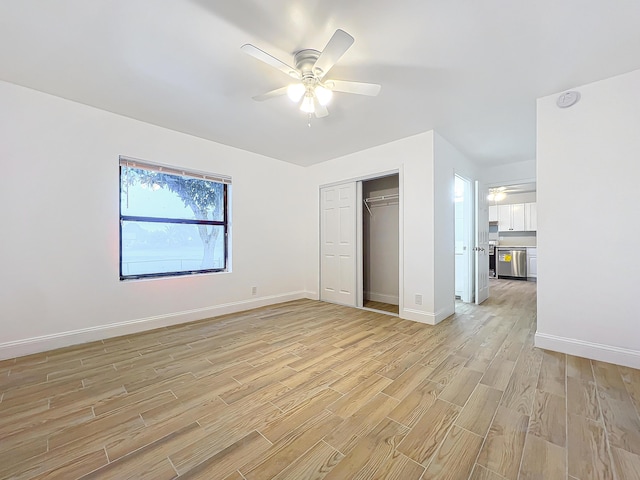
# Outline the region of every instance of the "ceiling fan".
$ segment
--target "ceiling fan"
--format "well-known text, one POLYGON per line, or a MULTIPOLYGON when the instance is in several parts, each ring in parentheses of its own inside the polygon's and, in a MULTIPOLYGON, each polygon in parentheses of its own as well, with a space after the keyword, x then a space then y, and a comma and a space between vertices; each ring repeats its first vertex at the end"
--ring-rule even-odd
POLYGON ((333 35, 322 52, 312 49, 306 49, 296 52, 293 57, 294 67, 289 65, 251 44, 245 44, 240 49, 246 53, 281 71, 297 81, 296 82, 254 97, 253 100, 262 101, 286 94, 294 102, 300 104, 300 110, 310 115, 314 113, 317 118, 328 116, 327 106, 332 97, 333 91, 371 96, 377 96, 382 86, 376 84, 330 79, 324 78, 327 74, 354 42, 354 38, 345 31, 338 29, 333 35))

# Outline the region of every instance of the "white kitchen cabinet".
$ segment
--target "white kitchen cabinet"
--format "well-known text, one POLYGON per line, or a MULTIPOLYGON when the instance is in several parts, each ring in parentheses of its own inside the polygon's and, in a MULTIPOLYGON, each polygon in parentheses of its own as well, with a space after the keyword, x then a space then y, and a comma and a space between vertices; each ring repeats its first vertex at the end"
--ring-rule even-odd
POLYGON ((498 212, 498 206, 496 205, 490 205, 489 208, 489 222, 497 222, 499 221, 498 212))
POLYGON ((537 279, 537 248, 527 248, 527 278, 533 278, 537 279))
POLYGON ((498 231, 507 231, 511 230, 511 205, 498 205, 498 231))
POLYGON ((531 203, 524 203, 525 219, 525 231, 537 231, 537 205, 536 201, 531 203))
POLYGON ((517 231, 525 231, 525 215, 524 204, 511 204, 512 210, 512 230, 517 231))
POLYGON ((514 204, 510 205, 498 205, 498 231, 525 231, 525 204, 514 204))

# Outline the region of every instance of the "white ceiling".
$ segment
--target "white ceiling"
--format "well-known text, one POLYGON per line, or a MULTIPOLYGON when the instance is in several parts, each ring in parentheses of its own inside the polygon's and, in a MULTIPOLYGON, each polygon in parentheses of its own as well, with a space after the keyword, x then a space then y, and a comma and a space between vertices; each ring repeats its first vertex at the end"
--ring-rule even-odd
POLYGON ((530 183, 518 184, 512 184, 498 187, 504 188, 503 192, 509 195, 529 193, 536 193, 536 185, 535 181, 530 183))
POLYGON ((79 0, 1 0, 0 5, 0 79, 155 124, 300 165, 313 164, 434 128, 468 157, 483 166, 535 159, 536 98, 640 68, 640 0, 397 0, 79 0), (250 97, 287 84, 288 77, 240 51, 240 46, 249 42, 292 64, 292 53, 305 48, 322 49, 338 27, 355 36, 355 43, 326 78, 380 83, 383 91, 376 98, 336 93, 326 118, 313 120, 309 129, 306 116, 285 97, 255 103, 250 97))

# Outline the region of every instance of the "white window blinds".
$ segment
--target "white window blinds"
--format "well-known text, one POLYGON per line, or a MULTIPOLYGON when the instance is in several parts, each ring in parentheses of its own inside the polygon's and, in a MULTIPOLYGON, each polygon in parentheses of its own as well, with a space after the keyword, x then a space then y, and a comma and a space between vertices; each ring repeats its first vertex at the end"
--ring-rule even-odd
POLYGON ((232 181, 231 177, 222 175, 181 168, 173 166, 168 166, 155 163, 151 163, 125 156, 119 156, 119 162, 120 166, 128 167, 182 176, 206 180, 231 185, 232 181))

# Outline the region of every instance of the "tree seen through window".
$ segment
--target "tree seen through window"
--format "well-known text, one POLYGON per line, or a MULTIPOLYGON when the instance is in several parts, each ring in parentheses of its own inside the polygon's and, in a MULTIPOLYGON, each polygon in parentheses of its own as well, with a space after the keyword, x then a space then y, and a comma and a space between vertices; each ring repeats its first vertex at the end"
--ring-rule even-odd
POLYGON ((227 270, 228 200, 228 184, 186 174, 182 175, 133 166, 124 163, 120 171, 120 200, 121 247, 120 278, 124 279, 156 276, 179 275, 227 270))

